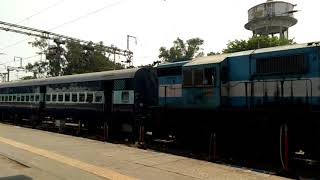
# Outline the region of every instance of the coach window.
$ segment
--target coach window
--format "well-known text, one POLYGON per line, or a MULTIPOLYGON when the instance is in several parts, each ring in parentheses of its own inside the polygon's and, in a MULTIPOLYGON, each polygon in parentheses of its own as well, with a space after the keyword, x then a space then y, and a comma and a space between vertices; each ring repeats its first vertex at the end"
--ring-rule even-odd
POLYGON ((35 99, 36 102, 39 102, 40 99, 40 95, 38 94, 36 94, 35 99))
POLYGON ((72 102, 77 102, 78 100, 78 94, 76 93, 72 93, 72 102))
POLYGON ((87 97, 86 101, 90 103, 94 102, 93 101, 93 93, 87 93, 87 97))
POLYGON ((34 95, 30 95, 30 101, 33 102, 34 102, 34 95))
POLYGON ((63 94, 59 94, 58 96, 58 100, 59 102, 63 102, 63 94))
POLYGON ((25 96, 23 94, 21 97, 21 102, 24 102, 25 100, 25 96))
POLYGON ((16 95, 13 95, 13 102, 16 102, 16 95))
POLYGON ((65 93, 65 102, 70 102, 70 93, 65 93))
POLYGON ((79 102, 85 102, 85 93, 79 93, 79 102))
POLYGON ((128 103, 129 101, 129 92, 125 91, 123 91, 121 95, 122 102, 124 103, 128 103))
POLYGON ((20 102, 21 99, 20 95, 17 95, 17 102, 20 102))
POLYGON ((95 102, 99 103, 102 102, 102 95, 100 95, 96 94, 95 97, 95 102))
POLYGON ((5 96, 1 96, 1 101, 4 102, 5 100, 5 96))
POLYGON ((29 98, 30 99, 28 94, 27 96, 26 94, 25 101, 28 102, 29 102, 29 98))
POLYGON ((46 96, 46 100, 47 102, 51 101, 51 94, 47 94, 46 96))
POLYGON ((12 96, 10 94, 9 98, 9 102, 13 101, 12 100, 12 96))
POLYGON ((52 94, 52 102, 56 102, 57 100, 57 94, 52 94))
POLYGON ((184 70, 183 71, 183 85, 186 86, 192 86, 192 73, 191 69, 186 69, 184 70))
POLYGON ((194 69, 193 72, 194 86, 202 86, 203 84, 203 70, 201 69, 194 69))

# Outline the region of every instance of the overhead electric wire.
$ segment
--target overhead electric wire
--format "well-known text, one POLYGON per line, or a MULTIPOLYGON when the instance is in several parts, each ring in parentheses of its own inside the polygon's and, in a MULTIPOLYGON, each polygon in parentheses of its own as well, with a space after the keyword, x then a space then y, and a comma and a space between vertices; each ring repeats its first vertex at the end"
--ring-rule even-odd
MULTIPOLYGON (((107 8, 115 6, 122 3, 128 0, 123 0, 121 1, 122 0, 118 1, 112 4, 109 4, 100 8, 85 14, 74 19, 66 22, 54 27, 49 29, 48 31, 51 31, 66 25, 73 23, 89 16, 97 13, 107 8)), ((0 49, 0 50, 4 50, 11 47, 16 46, 16 45, 26 41, 32 38, 25 38, 27 39, 23 39, 17 42, 4 47, 0 49)))
MULTIPOLYGON (((39 11, 23 19, 15 23, 15 24, 19 24, 29 19, 42 13, 56 6, 66 0, 60 0, 58 1, 57 1, 53 4, 44 8, 45 9, 42 9, 39 11)), ((3 48, 0 49, 3 50, 9 48, 25 41, 31 38, 27 38, 27 39, 20 40, 17 42, 7 46, 3 48)))
POLYGON ((60 0, 58 1, 57 1, 53 4, 44 8, 33 14, 23 19, 18 22, 14 23, 16 24, 19 24, 25 21, 30 19, 31 18, 40 14, 56 6, 66 0, 60 0))
MULTIPOLYGON (((112 4, 109 4, 100 8, 85 14, 79 17, 72 20, 59 25, 50 29, 48 30, 50 31, 59 28, 68 24, 70 24, 94 14, 95 14, 107 8, 112 7, 124 2, 128 0, 122 0, 124 1, 118 1, 112 4)), ((32 38, 27 38, 25 39, 24 39, 12 44, 0 49, 1 50, 3 50, 9 48, 26 41, 32 38)), ((47 10, 55 6, 65 0, 61 0, 54 4, 45 8, 47 10)), ((36 55, 31 56, 23 58, 22 59, 24 60, 40 56, 42 55, 38 54, 36 55)), ((27 18, 24 19, 19 22, 20 23, 29 18, 37 15, 41 13, 39 12, 32 15, 27 18)), ((1 65, 3 65, 14 62, 15 61, 11 60, 0 64, 1 65)), ((46 10, 42 10, 43 13, 46 10)))

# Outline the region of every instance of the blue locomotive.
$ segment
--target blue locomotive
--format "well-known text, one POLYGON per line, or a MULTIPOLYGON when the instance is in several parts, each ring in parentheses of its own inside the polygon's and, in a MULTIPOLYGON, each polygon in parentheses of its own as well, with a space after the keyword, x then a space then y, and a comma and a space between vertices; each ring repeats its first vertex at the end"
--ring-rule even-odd
POLYGON ((260 49, 234 53, 195 58, 189 62, 169 63, 162 64, 157 67, 159 82, 159 104, 162 108, 161 130, 178 138, 188 143, 194 142, 196 148, 208 144, 213 154, 219 154, 226 157, 230 154, 253 156, 253 159, 263 158, 265 160, 278 158, 274 164, 282 164, 285 169, 289 161, 293 159, 320 159, 319 153, 320 147, 316 140, 320 137, 318 115, 320 104, 320 45, 317 41, 305 44, 299 44, 260 49), (216 151, 213 147, 218 147, 216 151))

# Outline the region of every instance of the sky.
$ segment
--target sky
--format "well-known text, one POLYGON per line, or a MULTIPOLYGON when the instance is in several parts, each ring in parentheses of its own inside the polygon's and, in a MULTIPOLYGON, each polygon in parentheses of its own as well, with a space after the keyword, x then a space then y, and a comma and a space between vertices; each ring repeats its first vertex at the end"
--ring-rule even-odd
MULTIPOLYGON (((244 28, 248 20, 248 9, 260 3, 266 2, 263 0, 151 0, 91 0, 89 1, 78 0, 0 0, 0 21, 15 23, 26 26, 53 32, 85 40, 90 40, 94 42, 103 41, 105 45, 114 45, 125 50, 127 46, 127 35, 138 37, 136 45, 134 39, 130 39, 130 49, 134 54, 133 63, 135 66, 152 63, 153 61, 158 60, 159 48, 162 46, 171 47, 174 40, 178 37, 185 40, 192 38, 198 37, 204 40, 203 51, 207 53, 211 51, 217 52, 222 50, 230 40, 239 39, 246 39, 252 36, 252 33, 244 28)), ((299 43, 303 43, 320 40, 319 25, 317 21, 319 17, 318 13, 318 8, 320 4, 320 0, 286 0, 286 1, 297 5, 295 9, 300 11, 294 14, 299 22, 289 30, 289 36, 299 43)), ((0 56, 0 73, 5 72, 5 66, 19 66, 19 62, 13 62, 14 56, 25 58, 27 57, 34 56, 37 49, 33 48, 27 43, 34 40, 34 38, 19 34, 4 31, 0 31, 0 53, 6 53, 0 56)), ((39 61, 40 57, 23 59, 23 65, 32 62, 39 61)), ((25 75, 25 72, 12 72, 14 80, 25 75)))

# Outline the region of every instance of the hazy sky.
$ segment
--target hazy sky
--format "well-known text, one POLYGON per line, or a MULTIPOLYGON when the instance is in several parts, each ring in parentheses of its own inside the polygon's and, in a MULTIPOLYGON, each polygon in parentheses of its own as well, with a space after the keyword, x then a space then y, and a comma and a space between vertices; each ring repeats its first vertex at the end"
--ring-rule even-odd
MULTIPOLYGON (((130 48, 134 53, 134 65, 148 64, 156 60, 159 52, 159 47, 163 46, 170 47, 173 40, 179 37, 185 40, 194 37, 199 37, 205 40, 203 48, 204 52, 216 51, 220 51, 225 47, 229 40, 238 39, 246 39, 253 34, 244 28, 244 25, 248 20, 247 10, 256 4, 265 2, 265 0, 153 0, 90 0, 90 1, 78 0, 0 0, 0 21, 16 23, 36 13, 39 13, 22 22, 21 25, 47 30, 53 29, 52 31, 58 33, 86 40, 91 40, 95 42, 102 41, 107 45, 113 44, 124 49, 126 48, 126 38, 127 34, 137 37, 138 43, 136 46, 133 39, 130 44, 130 48), (104 8, 98 12, 85 17, 82 16, 100 8, 104 8), (67 24, 61 25, 77 18, 80 20, 67 24)), ((286 1, 297 5, 296 10, 302 10, 294 14, 299 21, 297 25, 290 29, 289 36, 295 38, 296 42, 301 43, 320 40, 319 26, 318 21, 319 16, 318 12, 320 0, 289 0, 286 1)), ((0 31, 0 51, 8 55, 0 55, 0 64, 4 62, 12 61, 14 56, 27 57, 35 55, 35 50, 30 47, 27 42, 33 40, 33 37, 29 39, 9 48, 6 47, 24 39, 28 38, 28 36, 2 31, 0 31)), ((38 60, 39 57, 24 60, 24 64, 38 60)), ((4 67, 0 66, 0 72, 4 72, 4 67)), ((16 65, 19 63, 9 63, 8 65, 16 65)))

